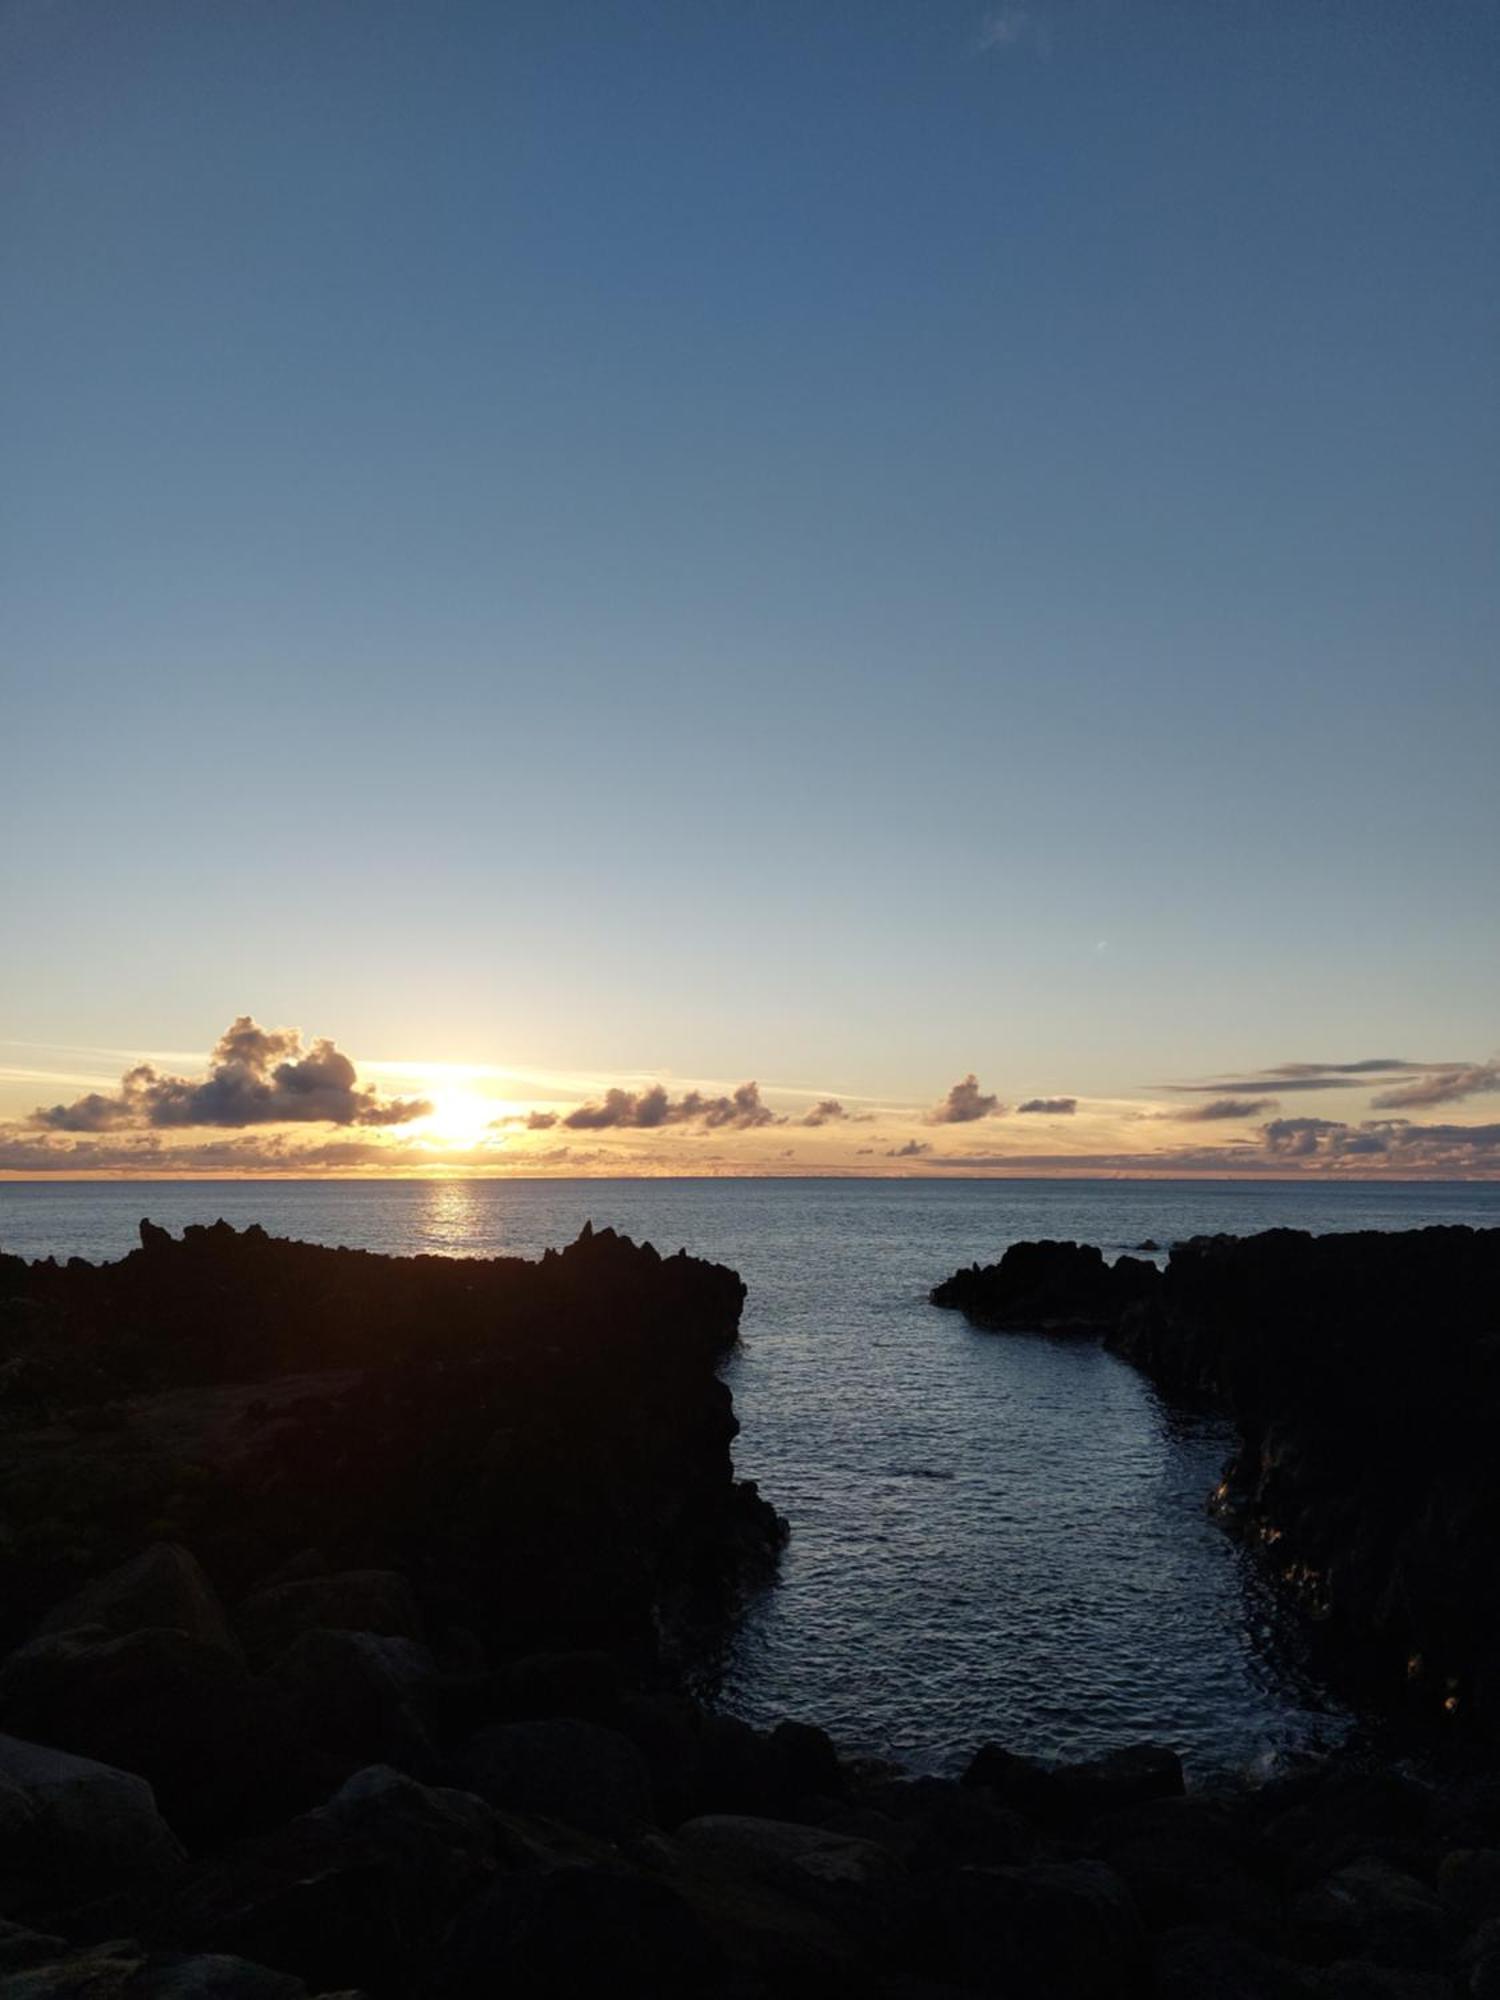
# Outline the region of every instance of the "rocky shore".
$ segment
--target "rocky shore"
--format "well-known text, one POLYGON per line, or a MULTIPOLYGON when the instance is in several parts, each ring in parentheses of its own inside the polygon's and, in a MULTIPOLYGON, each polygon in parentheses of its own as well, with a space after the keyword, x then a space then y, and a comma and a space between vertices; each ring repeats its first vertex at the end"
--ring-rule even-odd
POLYGON ((1087 1330, 1148 1374, 1169 1398, 1209 1403, 1231 1416, 1241 1439, 1214 1502, 1229 1522, 1254 1539, 1315 1630, 1325 1662, 1365 1703, 1453 1736, 1500 1744, 1500 1455, 1500 1231, 1452 1227, 1318 1236, 1281 1229, 1246 1238, 1200 1237, 1174 1246, 1164 1270, 1129 1256, 1110 1266, 1096 1249, 1067 1242, 1016 1245, 997 1264, 959 1272, 931 1294, 986 1329, 1087 1330))
POLYGON ((1256 1790, 1189 1794, 1171 1748, 1141 1745, 1093 1764, 1049 1769, 988 1743, 959 1778, 918 1777, 842 1750, 805 1723, 758 1732, 682 1691, 692 1632, 770 1571, 784 1526, 730 1466, 734 1418, 715 1368, 734 1341, 743 1289, 730 1271, 595 1233, 539 1264, 395 1260, 288 1244, 218 1226, 175 1242, 146 1227, 141 1250, 118 1266, 0 1264, 0 1534, 7 1650, 0 1666, 0 2000, 270 2000, 612 1994, 1086 2000, 1486 2000, 1500 1992, 1500 1778, 1469 1754, 1434 1777, 1353 1755, 1309 1765, 1256 1790))

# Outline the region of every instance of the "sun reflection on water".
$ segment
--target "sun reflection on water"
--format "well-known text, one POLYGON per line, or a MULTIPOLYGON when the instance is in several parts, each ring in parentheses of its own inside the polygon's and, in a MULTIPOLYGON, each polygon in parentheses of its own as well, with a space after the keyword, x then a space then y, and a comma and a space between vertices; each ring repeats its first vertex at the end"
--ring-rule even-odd
POLYGON ((500 1254, 494 1240, 496 1234, 498 1193, 494 1183, 482 1184, 453 1180, 435 1180, 421 1184, 421 1213, 417 1231, 424 1253, 479 1257, 500 1254))

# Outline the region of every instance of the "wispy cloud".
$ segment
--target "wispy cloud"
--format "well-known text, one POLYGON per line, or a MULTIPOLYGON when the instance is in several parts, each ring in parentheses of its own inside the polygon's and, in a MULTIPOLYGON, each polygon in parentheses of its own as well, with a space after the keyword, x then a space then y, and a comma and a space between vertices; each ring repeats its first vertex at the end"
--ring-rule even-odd
POLYGON ((980 53, 998 53, 1029 46, 1045 53, 1049 45, 1049 33, 1044 18, 1033 8, 1020 5, 1007 5, 990 11, 982 18, 976 37, 976 47, 980 53))
MULTIPOLYGON (((1387 1057, 1341 1062, 1290 1062, 1208 1081, 1170 1083, 1159 1087, 1178 1094, 1235 1095, 1368 1089, 1385 1079, 1403 1077, 1419 1079, 1437 1071, 1455 1075, 1480 1074, 1484 1067, 1450 1061, 1436 1062, 1387 1057)), ((1437 1102, 1443 1099, 1430 1098, 1409 1100, 1415 1102, 1437 1102)))
POLYGON ((1270 1097, 1250 1098, 1228 1096, 1214 1099, 1202 1105, 1175 1109, 1162 1115, 1178 1122, 1214 1122, 1249 1118, 1276 1107, 1276 1100, 1270 1097))
POLYGON ((1473 1096, 1500 1092, 1500 1060, 1481 1064, 1456 1066, 1437 1071, 1385 1091, 1372 1099, 1373 1107, 1379 1109, 1424 1108, 1463 1100, 1473 1096))

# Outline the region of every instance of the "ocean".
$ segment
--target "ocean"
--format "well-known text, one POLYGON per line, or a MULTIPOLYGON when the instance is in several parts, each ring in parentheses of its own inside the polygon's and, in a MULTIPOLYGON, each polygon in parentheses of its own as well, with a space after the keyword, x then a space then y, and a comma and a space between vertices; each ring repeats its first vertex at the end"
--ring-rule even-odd
POLYGON ((1352 1721, 1318 1686, 1254 1562, 1206 1516, 1205 1503, 1231 1442, 1223 1422, 1167 1409, 1137 1373, 1091 1344, 979 1333, 926 1301, 931 1286, 961 1264, 994 1259, 1012 1240, 1048 1236, 1095 1242, 1107 1253, 1211 1231, 1401 1229, 1448 1221, 1500 1226, 1500 1184, 649 1179, 589 1181, 0 1183, 0 1248, 29 1257, 117 1258, 133 1247, 142 1215, 171 1229, 220 1217, 306 1240, 402 1253, 534 1255, 573 1239, 585 1220, 733 1265, 750 1286, 742 1348, 726 1369, 742 1426, 735 1459, 793 1524, 780 1578, 749 1610, 724 1659, 717 1698, 758 1724, 788 1716, 821 1723, 843 1742, 935 1772, 954 1772, 984 1739, 1035 1755, 1076 1758, 1147 1737, 1176 1744, 1196 1778, 1270 1767, 1290 1752, 1336 1742, 1352 1721))

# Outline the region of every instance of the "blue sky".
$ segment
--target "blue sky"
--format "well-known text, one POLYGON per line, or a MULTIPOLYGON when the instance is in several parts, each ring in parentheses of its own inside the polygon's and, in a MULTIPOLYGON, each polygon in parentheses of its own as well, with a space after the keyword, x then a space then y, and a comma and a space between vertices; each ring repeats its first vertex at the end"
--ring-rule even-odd
MULTIPOLYGON (((331 1035, 366 1062, 450 1063, 563 1076, 819 1090, 921 1111, 970 1070, 1007 1100, 1040 1092, 1127 1106, 1171 1081, 1381 1055, 1482 1066, 1499 1045, 1496 346, 1500 12, 1492 3, 915 5, 412 5, 383 0, 0 0, 5 480, 0 675, 0 1065, 71 1076, 85 1051, 204 1052, 240 1013, 331 1035)), ((26 1116, 34 1079, 0 1074, 0 1110, 26 1116)))

